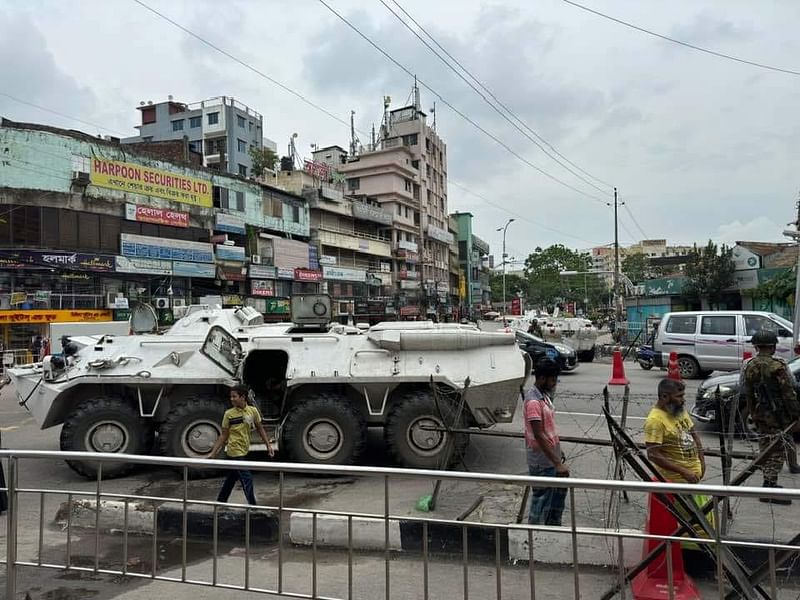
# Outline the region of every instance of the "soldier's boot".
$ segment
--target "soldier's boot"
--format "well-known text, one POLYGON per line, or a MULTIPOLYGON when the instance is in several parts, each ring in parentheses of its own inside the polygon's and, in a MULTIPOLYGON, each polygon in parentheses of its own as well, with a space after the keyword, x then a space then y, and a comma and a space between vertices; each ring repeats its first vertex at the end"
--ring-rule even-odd
MULTIPOLYGON (((792 505, 792 500, 788 498, 761 497, 759 499, 760 502, 779 505, 792 505)), ((768 488, 781 488, 783 487, 772 481, 764 481, 761 487, 768 488)))

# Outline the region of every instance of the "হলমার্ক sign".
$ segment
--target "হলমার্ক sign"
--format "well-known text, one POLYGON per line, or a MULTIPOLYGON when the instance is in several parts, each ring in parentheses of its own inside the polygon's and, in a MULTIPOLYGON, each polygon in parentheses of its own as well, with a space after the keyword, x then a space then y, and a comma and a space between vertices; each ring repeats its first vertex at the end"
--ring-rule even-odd
POLYGON ((160 198, 207 208, 212 207, 212 183, 210 179, 204 179, 133 163, 118 161, 102 158, 92 158, 91 163, 90 181, 93 186, 160 198))
POLYGON ((11 269, 49 269, 75 271, 110 272, 114 270, 114 257, 110 255, 74 252, 27 250, 6 250, 0 251, 0 268, 11 269))

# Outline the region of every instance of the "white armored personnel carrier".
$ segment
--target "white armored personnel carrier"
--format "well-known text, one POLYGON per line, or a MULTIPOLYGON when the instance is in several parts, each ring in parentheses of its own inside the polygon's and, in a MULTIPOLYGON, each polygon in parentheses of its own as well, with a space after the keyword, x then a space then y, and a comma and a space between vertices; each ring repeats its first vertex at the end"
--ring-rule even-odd
MULTIPOLYGON (((513 333, 483 333, 473 326, 425 322, 381 323, 365 331, 330 323, 330 298, 323 295, 295 296, 292 301, 292 323, 264 324, 261 315, 251 308, 228 309, 193 307, 163 335, 107 336, 85 348, 70 347, 31 366, 8 370, 19 400, 43 429, 61 425, 61 450, 158 454, 182 457, 206 457, 219 433, 223 413, 229 406, 226 386, 238 380, 248 385, 270 433, 279 443, 281 454, 290 460, 326 464, 349 464, 359 461, 369 427, 382 427, 389 452, 401 466, 437 469, 464 451, 469 436, 447 430, 487 426, 512 420, 521 388, 531 370, 528 356, 518 349, 513 333)), ((81 475, 95 477, 97 466, 91 461, 69 461, 70 466, 81 475)), ((128 471, 129 465, 123 463, 103 465, 103 477, 118 476, 128 471)))

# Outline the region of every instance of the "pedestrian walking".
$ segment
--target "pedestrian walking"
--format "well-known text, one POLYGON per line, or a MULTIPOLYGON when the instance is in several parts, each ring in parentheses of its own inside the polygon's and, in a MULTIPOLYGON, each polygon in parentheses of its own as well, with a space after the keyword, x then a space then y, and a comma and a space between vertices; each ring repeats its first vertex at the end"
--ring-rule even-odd
POLYGON ((685 410, 685 384, 681 381, 665 378, 659 382, 657 403, 650 411, 644 423, 645 441, 648 458, 656 467, 665 480, 674 483, 698 483, 704 475, 706 469, 702 445, 692 420, 685 410))
MULTIPOLYGON (((796 454, 793 458, 790 453, 796 453, 794 438, 791 433, 783 435, 783 430, 800 418, 800 407, 792 377, 785 362, 773 356, 776 350, 778 341, 777 336, 772 331, 762 330, 752 336, 751 342, 756 351, 756 355, 746 366, 742 376, 741 399, 745 401, 748 413, 758 434, 759 449, 762 453, 776 438, 780 442, 769 454, 761 464, 763 476, 763 487, 778 488, 778 474, 782 470, 786 454, 790 454, 790 470, 794 473, 800 472, 796 462, 796 454)), ((760 498, 761 502, 787 505, 792 503, 790 499, 760 498)))
MULTIPOLYGON (((262 423, 261 416, 257 408, 247 403, 249 389, 242 385, 237 385, 230 388, 230 402, 233 407, 225 411, 221 425, 222 430, 207 458, 216 458, 222 448, 226 447, 226 455, 229 460, 246 460, 250 449, 250 436, 253 429, 257 431, 264 442, 270 456, 274 456, 274 451, 262 423)), ((230 469, 217 497, 217 502, 227 502, 236 482, 240 482, 247 501, 251 506, 257 504, 254 492, 252 474, 250 470, 244 469, 230 469)))
MULTIPOLYGON (((569 470, 560 446, 560 441, 556 425, 554 406, 551 399, 556 387, 559 370, 558 364, 550 358, 542 358, 536 363, 534 385, 525 393, 524 400, 525 434, 528 467, 530 476, 555 477, 569 477, 569 470)), ((555 487, 535 487, 531 486, 531 500, 528 523, 561 526, 567 488, 555 487)))

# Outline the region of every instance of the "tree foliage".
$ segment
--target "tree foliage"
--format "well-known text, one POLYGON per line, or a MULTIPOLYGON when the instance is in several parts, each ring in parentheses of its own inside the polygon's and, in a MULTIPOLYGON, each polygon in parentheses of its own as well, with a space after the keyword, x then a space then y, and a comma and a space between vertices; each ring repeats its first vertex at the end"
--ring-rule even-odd
POLYGON ((791 268, 787 268, 786 270, 772 278, 759 284, 757 287, 752 290, 752 296, 759 298, 769 298, 786 301, 794 294, 796 282, 795 274, 791 268))
POLYGON ((623 260, 621 265, 621 269, 624 274, 628 276, 634 284, 638 284, 645 280, 659 277, 663 275, 663 268, 653 265, 649 257, 643 253, 633 253, 626 256, 623 260))
POLYGON ((559 302, 577 301, 582 304, 586 295, 590 302, 596 305, 607 300, 608 290, 603 279, 593 275, 586 275, 591 265, 590 255, 569 249, 562 245, 558 244, 545 248, 537 247, 525 261, 525 272, 528 283, 528 301, 530 305, 537 306, 550 307, 559 302), (579 275, 561 276, 563 271, 577 271, 579 275))
POLYGON ((269 148, 265 147, 259 148, 251 147, 249 152, 253 165, 251 171, 254 176, 258 177, 262 177, 267 170, 274 170, 278 160, 277 154, 269 148))
POLYGON ((687 298, 699 300, 706 297, 713 308, 718 306, 728 288, 735 284, 735 266, 732 256, 732 249, 724 245, 720 248, 710 240, 704 248, 695 247, 689 254, 685 270, 687 281, 683 293, 687 298))
MULTIPOLYGON (((506 297, 507 301, 518 295, 527 296, 528 290, 528 282, 525 278, 515 274, 506 274, 506 297)), ((490 284, 493 302, 502 302, 503 294, 503 277, 501 272, 492 274, 490 280, 490 284)))

